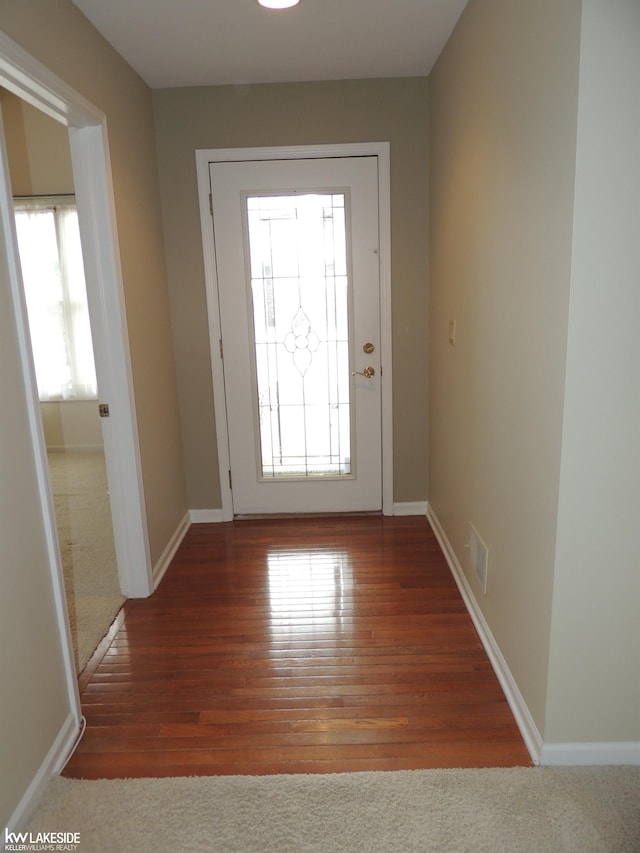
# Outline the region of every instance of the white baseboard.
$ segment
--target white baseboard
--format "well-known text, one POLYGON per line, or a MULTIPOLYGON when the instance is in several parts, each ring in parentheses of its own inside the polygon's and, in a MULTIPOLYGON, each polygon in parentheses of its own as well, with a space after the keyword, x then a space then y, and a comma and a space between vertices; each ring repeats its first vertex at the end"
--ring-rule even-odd
POLYGON ((541 766, 580 766, 603 765, 640 765, 640 742, 621 742, 549 743, 543 744, 539 762, 541 766))
MULTIPOLYGON (((223 509, 193 509, 188 512, 192 524, 219 523, 224 522, 223 509)), ((418 502, 401 502, 393 504, 393 516, 425 516, 426 514, 428 505, 426 501, 418 502)))
POLYGON ((608 742, 544 743, 504 658, 487 624, 449 541, 430 505, 427 510, 427 516, 460 591, 462 597, 501 685, 528 750, 534 763, 547 766, 630 765, 640 765, 640 742, 608 742))
POLYGON ((195 524, 212 523, 220 523, 224 521, 222 509, 211 509, 207 510, 201 509, 190 510, 189 515, 191 523, 195 524))
POLYGON ((50 780, 61 772, 74 748, 80 734, 81 726, 73 714, 69 714, 63 724, 48 753, 7 823, 7 829, 11 832, 22 831, 28 823, 38 806, 45 787, 50 780))
POLYGON ((177 550, 185 536, 190 526, 191 522, 189 513, 187 513, 182 520, 174 533, 159 559, 154 566, 152 572, 153 584, 155 590, 157 588, 168 568, 177 550))
POLYGON ((526 746, 534 763, 539 764, 543 741, 539 732, 506 662, 477 602, 460 564, 446 535, 430 505, 427 506, 427 516, 449 566, 465 604, 505 695, 526 746))
POLYGON ((401 502, 393 504, 393 516, 426 516, 428 504, 426 501, 420 501, 418 502, 401 502))

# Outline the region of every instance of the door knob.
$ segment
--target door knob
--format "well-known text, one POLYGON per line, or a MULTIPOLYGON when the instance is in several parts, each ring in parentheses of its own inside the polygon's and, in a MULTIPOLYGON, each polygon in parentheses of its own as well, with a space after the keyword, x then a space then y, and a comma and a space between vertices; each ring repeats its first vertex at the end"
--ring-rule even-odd
POLYGON ((366 366, 363 371, 356 371, 352 372, 352 375, 360 375, 366 378, 372 378, 375 374, 375 369, 370 366, 366 366))

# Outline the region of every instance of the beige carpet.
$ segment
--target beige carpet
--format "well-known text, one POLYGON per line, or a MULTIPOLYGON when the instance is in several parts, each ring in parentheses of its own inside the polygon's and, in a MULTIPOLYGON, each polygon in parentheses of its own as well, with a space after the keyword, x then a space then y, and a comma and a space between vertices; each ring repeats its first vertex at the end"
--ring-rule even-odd
POLYGON ((83 452, 54 452, 49 454, 49 466, 64 575, 76 669, 80 672, 105 634, 125 599, 120 595, 104 456, 102 452, 83 452))
POLYGON ((640 849, 640 767, 601 768, 446 770, 299 776, 177 778, 111 781, 53 780, 29 829, 33 832, 80 832, 79 853, 148 853, 200 851, 204 853, 316 853, 414 853, 612 853, 638 853, 640 849))

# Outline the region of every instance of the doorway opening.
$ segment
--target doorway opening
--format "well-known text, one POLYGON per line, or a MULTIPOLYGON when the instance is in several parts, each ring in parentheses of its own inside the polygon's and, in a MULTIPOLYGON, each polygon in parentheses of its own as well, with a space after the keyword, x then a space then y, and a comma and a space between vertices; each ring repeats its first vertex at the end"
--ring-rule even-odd
POLYGON ((67 129, 3 88, 0 94, 15 213, 19 255, 45 445, 76 672, 81 672, 124 602, 118 575, 102 430, 98 410, 97 382, 70 150, 67 129))
MULTIPOLYGON (((210 338, 223 520, 254 513, 381 510, 386 516, 393 513, 389 143, 365 143, 258 149, 212 149, 196 151, 210 338), (300 219, 300 208, 290 200, 295 196, 300 200, 321 199, 320 243, 330 247, 319 262, 324 283, 316 289, 313 270, 301 288, 299 276, 279 275, 268 258, 274 259, 273 243, 258 257, 265 225, 273 233, 286 220, 300 219), (367 321, 353 336, 353 319, 347 315, 326 336, 317 332, 306 306, 319 301, 325 319, 341 299, 348 307, 354 281, 371 283, 374 278, 380 287, 373 298, 362 297, 352 316, 362 315, 367 321), (361 230, 365 237, 357 271, 352 243, 341 253, 341 232, 347 242, 363 217, 354 213, 359 203, 362 213, 375 208, 374 223, 361 230), (228 200, 234 206, 235 224, 244 219, 244 235, 220 235, 226 217, 215 215, 228 200), (377 447, 378 459, 373 465, 363 456, 358 467, 357 446, 364 447, 363 435, 356 435, 356 428, 372 427, 374 436, 368 447, 377 447), (278 320, 274 285, 279 277, 283 303, 299 300, 284 330, 284 311, 278 320), (365 168, 370 167, 373 180, 362 195, 352 189, 350 169, 356 165, 363 170, 358 179, 366 183, 365 168), (244 322, 236 323, 235 307, 229 313, 226 293, 245 293, 244 322), (254 319, 252 341, 241 343, 241 359, 225 350, 251 328, 247 315, 254 319), (290 376, 286 383, 270 369, 269 348, 290 376), (252 376, 254 388, 247 393, 239 392, 236 372, 252 376), (304 381, 323 359, 329 367, 313 385, 304 381), (291 484, 303 480, 314 481, 313 498, 291 484), (359 400, 361 412, 347 424, 348 405, 359 400), (301 393, 282 406, 281 394, 297 386, 301 393), (369 485, 356 497, 356 479, 369 474, 369 485), (234 403, 241 398, 252 401, 238 419, 234 403), (331 480, 345 484, 340 501, 331 492, 331 480), (246 451, 233 448, 247 429, 246 451), (319 467, 310 462, 309 443, 314 443, 319 467), (277 227, 268 206, 277 203, 277 227), (232 269, 232 265, 245 267, 239 277, 232 269), (263 219, 255 232, 250 221, 263 219), (263 487, 269 480, 275 488, 267 492, 263 487), (328 169, 343 167, 329 178, 328 169), (240 474, 243 494, 236 486, 240 474), (329 281, 329 298, 324 290, 329 281)), ((306 266, 310 256, 297 248, 280 254, 306 266)))

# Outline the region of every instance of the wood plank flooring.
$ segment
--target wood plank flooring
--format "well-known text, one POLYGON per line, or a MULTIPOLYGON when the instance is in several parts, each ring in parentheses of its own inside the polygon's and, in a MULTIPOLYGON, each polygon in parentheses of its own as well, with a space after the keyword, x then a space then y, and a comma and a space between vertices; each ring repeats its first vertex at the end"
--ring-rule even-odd
POLYGON ((251 774, 529 765, 530 757, 426 518, 358 517, 237 521, 232 523, 192 526, 155 595, 145 600, 129 600, 80 678, 81 700, 88 727, 64 774, 71 777, 110 778, 185 775, 251 774))

